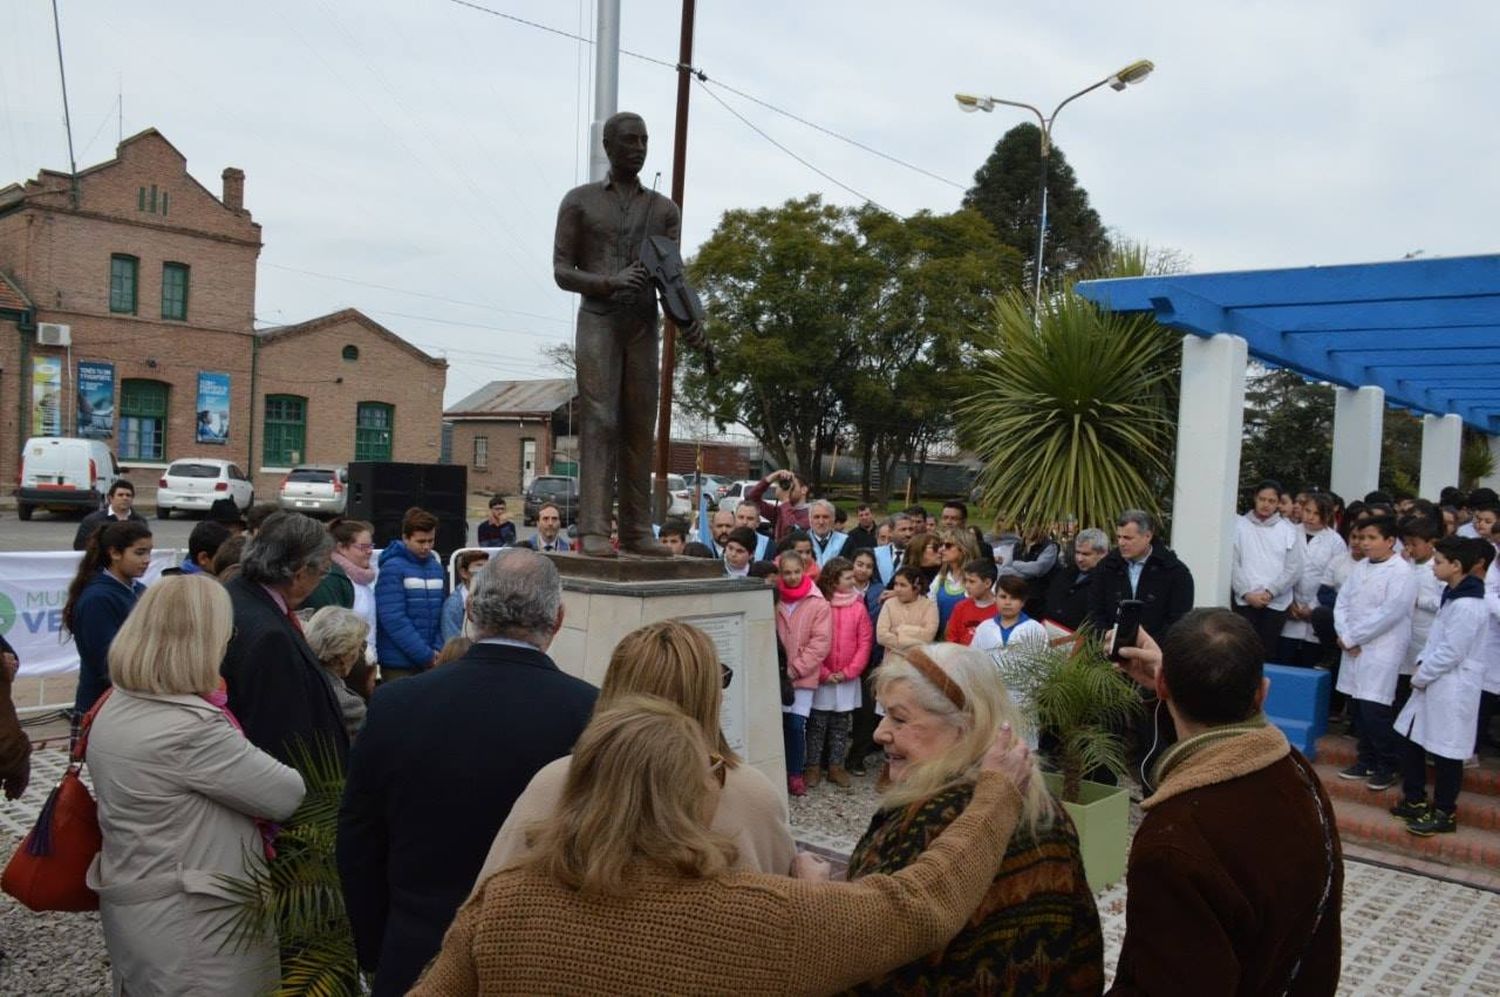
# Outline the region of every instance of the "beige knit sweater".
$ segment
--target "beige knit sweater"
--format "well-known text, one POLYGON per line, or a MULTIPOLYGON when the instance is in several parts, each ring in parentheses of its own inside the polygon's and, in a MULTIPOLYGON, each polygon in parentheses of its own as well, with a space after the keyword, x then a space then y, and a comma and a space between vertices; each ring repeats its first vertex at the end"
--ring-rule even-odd
POLYGON ((931 642, 936 639, 939 623, 939 611, 935 602, 928 597, 920 596, 910 604, 903 604, 895 596, 885 601, 881 608, 876 629, 876 641, 886 649, 886 659, 904 659, 903 651, 910 647, 931 642))
MULTIPOLYGON (((795 856, 795 845, 790 832, 786 803, 767 778, 756 769, 743 765, 727 770, 711 829, 732 839, 740 852, 735 869, 786 875, 795 856)), ((570 769, 571 756, 564 756, 541 769, 518 798, 496 836, 474 886, 477 891, 488 876, 525 858, 530 851, 525 832, 530 824, 554 814, 570 769)))
POLYGON ((879 975, 943 946, 972 914, 996 874, 1020 810, 1020 795, 1001 774, 981 774, 970 806, 916 862, 893 875, 871 875, 853 883, 813 882, 739 871, 711 879, 688 879, 662 870, 642 869, 637 891, 623 898, 590 896, 573 891, 522 866, 497 872, 458 912, 439 954, 410 993, 432 997, 477 994, 826 994, 879 975))

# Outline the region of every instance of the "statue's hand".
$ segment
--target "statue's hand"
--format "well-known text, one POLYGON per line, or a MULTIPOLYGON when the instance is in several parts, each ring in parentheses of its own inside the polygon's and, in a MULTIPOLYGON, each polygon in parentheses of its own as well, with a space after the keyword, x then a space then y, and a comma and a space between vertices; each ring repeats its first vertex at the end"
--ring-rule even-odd
POLYGON ((687 344, 695 349, 701 350, 705 343, 705 335, 702 322, 694 322, 687 326, 678 329, 687 344))
POLYGON ((609 277, 609 287, 611 291, 630 290, 640 290, 646 287, 650 281, 650 273, 643 264, 637 262, 609 277))

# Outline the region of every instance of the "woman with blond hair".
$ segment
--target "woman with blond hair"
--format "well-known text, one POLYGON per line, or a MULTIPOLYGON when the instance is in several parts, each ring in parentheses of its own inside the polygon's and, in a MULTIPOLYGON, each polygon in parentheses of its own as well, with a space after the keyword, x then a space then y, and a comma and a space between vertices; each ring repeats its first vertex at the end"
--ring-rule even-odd
MULTIPOLYGON (((716 754, 724 760, 718 804, 710 828, 732 840, 736 847, 735 868, 787 875, 795 855, 785 802, 770 781, 756 769, 743 763, 727 742, 720 728, 722 694, 736 676, 720 662, 711 640, 700 630, 685 623, 669 620, 644 626, 626 635, 615 648, 596 703, 596 714, 610 708, 616 701, 631 695, 651 695, 671 702, 697 721, 716 754)), ((528 827, 555 813, 571 767, 571 757, 563 757, 542 768, 516 802, 497 835, 476 882, 476 889, 490 874, 529 855, 528 827)))
MULTIPOLYGON (((1017 829, 983 900, 971 908, 963 928, 943 944, 885 976, 867 981, 859 991, 872 993, 921 994, 971 990, 986 980, 985 993, 1100 993, 1103 986, 1102 938, 1097 910, 1085 877, 1076 831, 1065 811, 1049 794, 1038 771, 1033 772, 1024 796, 1017 829)), ((906 650, 903 659, 888 658, 875 675, 876 696, 886 712, 874 737, 886 756, 881 805, 849 859, 848 876, 852 882, 905 869, 950 830, 970 805, 985 756, 999 729, 1010 727, 1021 733, 1024 723, 987 654, 956 644, 932 644, 906 650)))
POLYGON ((827 883, 827 864, 804 855, 796 863, 804 880, 733 869, 736 845, 710 826, 725 762, 699 721, 657 697, 626 696, 600 711, 579 738, 555 812, 536 828, 531 857, 491 876, 459 911, 439 952, 411 994, 445 995, 506 992, 559 994, 756 993, 825 994, 880 974, 944 943, 963 923, 991 881, 1016 821, 1032 769, 1029 752, 1005 731, 989 746, 968 808, 924 856, 893 876, 871 876, 858 883, 827 883))
POLYGON ((930 585, 929 594, 937 607, 939 615, 939 634, 946 634, 949 619, 953 611, 966 596, 964 581, 964 565, 979 558, 979 550, 971 533, 964 529, 945 527, 938 530, 934 535, 938 541, 940 562, 937 572, 930 585))
POLYGON ((169 994, 263 994, 280 980, 275 934, 234 941, 229 934, 239 898, 224 885, 224 879, 245 879, 272 854, 273 822, 287 819, 305 795, 302 776, 249 742, 226 707, 218 669, 232 632, 231 600, 220 583, 199 574, 163 578, 148 588, 112 642, 107 656, 113 690, 95 716, 87 746, 87 762, 96 796, 103 844, 88 873, 88 883, 100 895, 100 912, 116 993, 169 994))

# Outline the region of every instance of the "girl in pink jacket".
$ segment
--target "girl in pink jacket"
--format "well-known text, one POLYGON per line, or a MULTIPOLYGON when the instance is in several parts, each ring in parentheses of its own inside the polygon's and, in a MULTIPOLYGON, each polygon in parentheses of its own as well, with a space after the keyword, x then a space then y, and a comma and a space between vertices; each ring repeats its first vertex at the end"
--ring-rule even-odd
POLYGON ((861 685, 859 679, 868 664, 873 644, 873 630, 863 598, 855 588, 853 563, 841 557, 834 557, 823 566, 817 585, 831 609, 831 645, 819 671, 819 683, 813 694, 812 709, 806 728, 806 765, 803 779, 809 789, 821 781, 823 751, 826 743, 829 758, 828 779, 835 784, 846 789, 851 782, 843 763, 848 752, 854 712, 861 704, 861 685))
POLYGON ((805 576, 803 560, 795 550, 787 550, 778 557, 776 627, 778 639, 785 653, 787 674, 794 687, 793 703, 783 706, 783 730, 789 793, 795 796, 805 795, 806 787, 803 771, 806 745, 806 725, 820 677, 822 663, 829 653, 832 640, 830 607, 809 576, 805 576))

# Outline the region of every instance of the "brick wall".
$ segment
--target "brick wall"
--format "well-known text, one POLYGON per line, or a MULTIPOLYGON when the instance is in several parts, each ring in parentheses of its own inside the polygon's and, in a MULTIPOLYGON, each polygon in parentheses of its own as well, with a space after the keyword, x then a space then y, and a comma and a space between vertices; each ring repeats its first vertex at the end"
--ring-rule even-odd
POLYGON ((259 495, 273 496, 284 474, 284 465, 265 465, 264 400, 267 394, 295 395, 306 399, 306 451, 301 463, 345 464, 355 459, 357 405, 372 401, 394 406, 391 460, 436 463, 441 451, 442 397, 446 381, 446 363, 428 358, 370 319, 351 309, 268 336, 259 348, 255 418, 256 434, 253 477, 259 495), (357 360, 344 360, 343 351, 351 345, 359 352, 357 360))
POLYGON ((513 495, 522 493, 521 472, 522 440, 530 438, 537 442, 537 474, 549 473, 553 450, 553 439, 550 421, 533 417, 520 424, 515 419, 493 420, 466 419, 454 421, 452 463, 467 465, 469 492, 478 495, 500 494, 513 495), (475 465, 475 437, 484 437, 487 441, 488 458, 484 469, 475 465))

